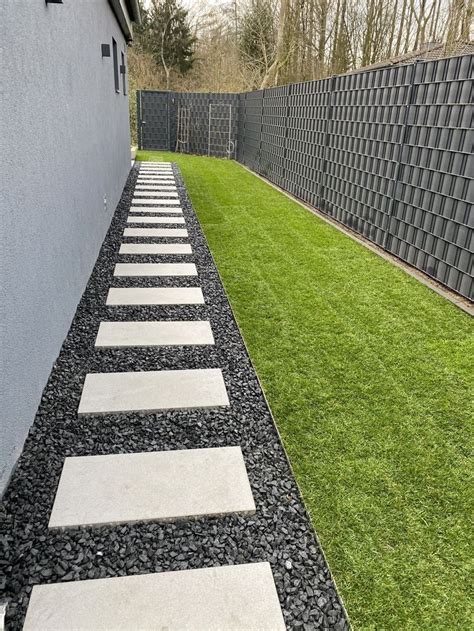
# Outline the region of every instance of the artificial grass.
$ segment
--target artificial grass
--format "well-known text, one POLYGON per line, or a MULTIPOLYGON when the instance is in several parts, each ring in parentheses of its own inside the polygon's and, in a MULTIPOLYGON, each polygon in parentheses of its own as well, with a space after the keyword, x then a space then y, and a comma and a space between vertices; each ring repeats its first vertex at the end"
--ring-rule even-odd
POLYGON ((463 629, 471 627, 470 586, 471 557, 470 520, 472 513, 469 454, 472 438, 472 360, 474 348, 471 318, 410 276, 336 230, 232 161, 167 153, 138 152, 138 160, 172 160, 179 164, 254 364, 264 388, 307 507, 355 629, 463 629))

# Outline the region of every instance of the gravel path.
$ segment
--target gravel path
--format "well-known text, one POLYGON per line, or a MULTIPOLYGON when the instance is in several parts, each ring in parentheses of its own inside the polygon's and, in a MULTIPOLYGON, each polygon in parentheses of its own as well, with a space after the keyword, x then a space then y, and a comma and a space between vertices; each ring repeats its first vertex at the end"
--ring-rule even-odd
MULTIPOLYGON (((135 167, 131 172, 94 269, 43 395, 33 426, 4 497, 2 569, 7 577, 4 597, 9 599, 8 630, 21 628, 33 584, 109 577, 261 561, 270 563, 288 629, 348 629, 348 623, 327 566, 315 537, 272 419, 199 224, 184 189, 177 167, 174 167, 193 255, 118 256, 119 243, 137 241, 122 238, 137 175, 135 167), (249 518, 235 515, 169 523, 149 523, 49 531, 47 525, 65 456, 104 454, 241 445, 258 512, 249 518), (230 408, 224 409, 77 417, 77 409, 86 373, 191 368, 222 368, 231 403, 230 408), (94 349, 94 342, 100 320, 140 320, 163 319, 210 320, 217 345, 201 347, 94 349), (151 286, 202 286, 206 306, 105 307, 105 300, 109 287, 151 286), (196 262, 200 278, 113 278, 113 267, 120 257, 120 262, 196 262)), ((187 239, 173 239, 177 244, 187 239)))

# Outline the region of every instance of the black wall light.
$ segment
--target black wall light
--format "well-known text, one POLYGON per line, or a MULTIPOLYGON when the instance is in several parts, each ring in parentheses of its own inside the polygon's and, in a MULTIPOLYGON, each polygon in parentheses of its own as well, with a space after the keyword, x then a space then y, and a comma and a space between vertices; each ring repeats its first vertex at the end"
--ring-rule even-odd
POLYGON ((102 44, 101 47, 102 53, 102 57, 110 57, 111 55, 110 49, 110 45, 108 44, 102 44))
POLYGON ((63 0, 45 0, 45 3, 46 5, 51 4, 63 4, 63 0))

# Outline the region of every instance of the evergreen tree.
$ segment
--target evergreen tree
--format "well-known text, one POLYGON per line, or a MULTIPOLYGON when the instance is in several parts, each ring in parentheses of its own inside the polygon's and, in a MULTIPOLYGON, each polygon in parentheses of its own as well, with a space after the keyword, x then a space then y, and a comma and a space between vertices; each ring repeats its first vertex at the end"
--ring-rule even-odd
POLYGON ((274 59, 276 42, 275 31, 275 22, 274 9, 270 0, 252 0, 242 17, 239 36, 240 51, 244 64, 251 69, 255 69, 261 74, 265 74, 272 63, 274 59))
POLYGON ((152 54, 157 64, 163 68, 166 78, 166 89, 170 88, 170 74, 172 70, 184 75, 192 68, 194 61, 194 47, 196 40, 192 33, 188 18, 188 11, 181 6, 177 0, 153 0, 145 19, 141 40, 152 54))

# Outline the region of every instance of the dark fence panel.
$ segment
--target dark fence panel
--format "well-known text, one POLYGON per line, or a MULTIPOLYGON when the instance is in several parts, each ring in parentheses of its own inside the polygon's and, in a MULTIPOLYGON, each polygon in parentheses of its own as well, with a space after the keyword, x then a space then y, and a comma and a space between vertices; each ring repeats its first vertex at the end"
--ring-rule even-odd
POLYGON ((177 140, 178 108, 187 108, 189 115, 189 136, 186 150, 190 153, 207 155, 210 149, 210 156, 225 157, 230 153, 230 157, 236 157, 238 126, 239 94, 215 93, 185 93, 150 91, 137 91, 138 148, 175 151, 177 140), (228 136, 232 144, 228 149, 228 136))
MULTIPOLYGON (((187 104, 192 113, 190 153, 207 154, 209 138, 209 103, 233 103, 232 135, 237 139, 236 159, 254 171, 467 298, 474 300, 473 264, 474 193, 473 122, 472 90, 473 84, 473 56, 469 55, 356 73, 240 94, 173 94, 167 109, 174 116, 178 104, 187 104)), ((163 108, 163 101, 157 101, 157 107, 163 108)))
POLYGON ((474 162, 472 150, 474 139, 472 124, 472 93, 473 59, 471 55, 417 64, 414 77, 414 93, 409 113, 406 136, 400 160, 400 171, 394 197, 393 211, 388 229, 386 249, 464 296, 473 297, 473 266, 474 188, 473 184, 474 162))
POLYGON ((287 163, 285 188, 291 193, 312 206, 321 207, 321 189, 324 185, 323 175, 324 169, 328 108, 330 104, 330 89, 331 79, 319 81, 313 81, 289 85, 286 150, 287 163))
POLYGON ((245 99, 241 105, 240 113, 243 113, 243 137, 241 137, 239 142, 242 151, 241 156, 242 163, 255 171, 260 172, 260 152, 262 128, 263 91, 253 91, 245 94, 245 99))
POLYGON ((406 118, 407 106, 412 89, 410 84, 413 73, 413 66, 400 66, 393 68, 336 77, 331 92, 331 111, 328 122, 327 151, 324 179, 325 183, 323 210, 329 215, 379 245, 383 247, 388 219, 390 213, 397 168, 406 118))
POLYGON ((260 155, 259 159, 258 172, 279 186, 286 188, 287 183, 286 178, 287 159, 286 150, 286 140, 288 120, 288 100, 289 86, 282 86, 264 90, 261 111, 260 155))
POLYGON ((170 92, 158 91, 137 91, 137 120, 138 148, 148 150, 168 150, 170 146, 170 123, 172 116, 170 112, 171 96, 170 92))

